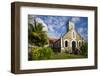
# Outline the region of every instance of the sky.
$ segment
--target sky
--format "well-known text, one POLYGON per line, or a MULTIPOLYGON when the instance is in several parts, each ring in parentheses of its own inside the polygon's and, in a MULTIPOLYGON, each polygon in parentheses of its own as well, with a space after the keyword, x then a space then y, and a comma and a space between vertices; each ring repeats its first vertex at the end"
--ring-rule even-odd
POLYGON ((88 38, 88 17, 83 17, 69 16, 52 16, 38 15, 33 16, 35 15, 31 15, 32 17, 32 19, 37 19, 35 20, 43 24, 44 28, 44 30, 46 30, 49 37, 52 38, 59 38, 66 33, 67 29, 67 22, 70 20, 74 22, 75 24, 75 29, 87 42, 88 38))

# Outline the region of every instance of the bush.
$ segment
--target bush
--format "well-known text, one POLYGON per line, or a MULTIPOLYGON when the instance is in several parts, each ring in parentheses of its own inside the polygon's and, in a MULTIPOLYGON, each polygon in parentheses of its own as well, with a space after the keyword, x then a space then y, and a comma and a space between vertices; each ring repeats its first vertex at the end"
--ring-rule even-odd
POLYGON ((71 52, 76 55, 80 54, 80 50, 78 48, 74 48, 76 49, 71 52))
POLYGON ((66 47, 68 48, 65 48, 65 52, 67 53, 71 53, 72 52, 70 47, 66 47))
POLYGON ((41 60, 50 59, 52 54, 53 53, 51 48, 47 47, 39 47, 37 48, 32 48, 32 60, 41 60))
POLYGON ((81 49, 81 54, 85 56, 86 58, 88 54, 88 43, 85 43, 81 46, 80 51, 81 49))

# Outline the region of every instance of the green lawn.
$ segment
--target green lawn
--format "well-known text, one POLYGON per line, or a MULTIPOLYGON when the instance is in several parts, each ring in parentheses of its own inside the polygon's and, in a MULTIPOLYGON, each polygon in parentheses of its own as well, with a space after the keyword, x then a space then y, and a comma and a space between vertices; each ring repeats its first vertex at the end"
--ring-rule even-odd
POLYGON ((64 53, 59 53, 57 54, 52 54, 51 58, 49 59, 70 59, 83 58, 87 58, 85 56, 79 55, 70 54, 64 53))

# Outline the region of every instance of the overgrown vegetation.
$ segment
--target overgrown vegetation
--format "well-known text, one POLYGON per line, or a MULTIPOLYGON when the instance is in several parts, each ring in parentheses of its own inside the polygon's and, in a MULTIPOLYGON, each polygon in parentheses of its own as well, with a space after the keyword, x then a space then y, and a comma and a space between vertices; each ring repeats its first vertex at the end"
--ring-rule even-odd
POLYGON ((52 54, 53 53, 51 48, 47 47, 39 47, 37 48, 33 48, 32 51, 32 60, 41 60, 44 59, 42 60, 49 59, 50 59, 52 54))
POLYGON ((34 25, 30 24, 28 26, 28 37, 29 43, 36 46, 41 46, 39 47, 43 46, 42 47, 48 43, 48 38, 46 32, 47 31, 43 31, 43 25, 42 24, 37 22, 34 20, 34 25))
POLYGON ((28 36, 29 44, 33 45, 35 47, 32 47, 31 54, 28 55, 30 56, 29 59, 32 60, 36 60, 49 59, 51 58, 52 50, 50 47, 46 47, 44 46, 48 44, 48 38, 46 32, 47 31, 43 31, 43 25, 42 24, 37 22, 34 20, 34 26, 33 24, 29 24, 28 31, 28 36))
POLYGON ((88 43, 84 42, 86 43, 83 43, 80 49, 81 51, 81 55, 84 55, 86 58, 88 55, 88 43))

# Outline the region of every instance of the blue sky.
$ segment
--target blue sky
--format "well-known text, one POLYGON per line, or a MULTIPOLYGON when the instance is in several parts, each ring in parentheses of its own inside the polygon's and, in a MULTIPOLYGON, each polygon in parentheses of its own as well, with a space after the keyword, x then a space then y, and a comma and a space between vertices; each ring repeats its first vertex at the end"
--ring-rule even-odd
POLYGON ((66 33, 67 28, 67 24, 68 20, 72 20, 75 24, 75 28, 78 33, 80 33, 81 36, 86 40, 88 40, 88 18, 87 17, 83 17, 69 16, 45 16, 41 15, 33 16, 32 14, 33 18, 37 19, 37 21, 41 22, 45 27, 46 25, 47 30, 48 29, 47 33, 50 38, 60 38, 61 36, 62 35, 66 33))

